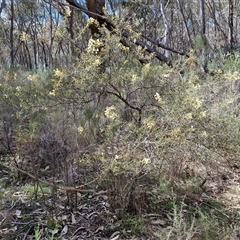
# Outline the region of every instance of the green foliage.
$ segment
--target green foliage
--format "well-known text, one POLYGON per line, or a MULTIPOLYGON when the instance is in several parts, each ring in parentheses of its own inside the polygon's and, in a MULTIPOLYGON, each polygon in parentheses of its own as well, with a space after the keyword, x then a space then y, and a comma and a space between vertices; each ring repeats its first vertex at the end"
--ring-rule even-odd
POLYGON ((35 230, 35 236, 34 237, 36 240, 40 240, 42 236, 43 229, 39 228, 41 227, 36 227, 35 230))
MULTIPOLYGON (((38 226, 34 228, 34 239, 37 240, 42 240, 40 239, 44 238, 44 231, 43 227, 38 226)), ((56 239, 54 236, 57 231, 56 230, 55 228, 53 231, 52 229, 52 234, 48 236, 47 236, 49 240, 52 240, 56 239)))
POLYGON ((229 72, 233 73, 239 70, 240 64, 239 57, 239 53, 237 52, 232 53, 234 54, 230 54, 224 58, 223 63, 223 71, 225 72, 229 72))
POLYGON ((117 223, 116 223, 114 227, 115 229, 113 230, 119 230, 124 233, 122 234, 126 234, 126 238, 127 236, 129 231, 131 231, 131 235, 132 234, 136 236, 142 236, 146 235, 146 232, 144 218, 140 216, 132 215, 131 215, 127 213, 121 213, 121 216, 117 223))
POLYGON ((194 39, 194 46, 198 51, 208 46, 209 45, 206 35, 200 34, 198 34, 194 39))

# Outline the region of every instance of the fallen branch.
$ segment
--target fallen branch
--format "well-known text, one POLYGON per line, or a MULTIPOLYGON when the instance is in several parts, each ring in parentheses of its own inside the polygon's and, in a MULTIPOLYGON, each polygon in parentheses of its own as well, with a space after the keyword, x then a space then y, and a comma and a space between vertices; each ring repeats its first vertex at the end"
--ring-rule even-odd
POLYGON ((10 167, 5 164, 3 164, 3 166, 11 170, 13 170, 13 169, 22 173, 23 174, 28 176, 36 181, 37 181, 44 184, 54 187, 61 190, 77 192, 84 193, 91 193, 97 195, 99 194, 94 190, 90 189, 82 189, 85 185, 78 186, 74 187, 65 186, 61 185, 57 185, 53 183, 46 181, 43 180, 36 177, 30 173, 24 170, 17 167, 10 167))

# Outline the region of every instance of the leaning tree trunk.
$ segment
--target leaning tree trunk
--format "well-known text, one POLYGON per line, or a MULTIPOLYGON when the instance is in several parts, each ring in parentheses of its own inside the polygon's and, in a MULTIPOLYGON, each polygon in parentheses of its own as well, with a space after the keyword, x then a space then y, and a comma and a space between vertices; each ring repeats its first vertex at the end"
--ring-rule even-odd
POLYGON ((201 12, 202 22, 202 26, 201 33, 203 46, 202 53, 202 64, 203 68, 206 73, 208 72, 208 44, 206 34, 206 27, 205 10, 205 4, 204 0, 201 0, 201 12))
MULTIPOLYGON (((170 38, 171 30, 172 27, 167 17, 165 9, 164 0, 161 0, 160 4, 162 16, 163 16, 163 20, 165 28, 164 37, 162 41, 165 46, 168 47, 169 47, 170 42, 170 38)), ((170 59, 171 57, 171 52, 169 50, 165 50, 165 53, 164 54, 166 58, 170 59)))
POLYGON ((234 47, 234 43, 233 30, 233 10, 234 12, 233 0, 229 0, 229 14, 228 18, 229 32, 229 45, 231 53, 234 47))
POLYGON ((180 11, 180 13, 183 19, 184 26, 188 40, 191 47, 192 47, 192 41, 188 26, 187 25, 187 21, 185 15, 184 16, 183 5, 182 0, 177 0, 180 11))
POLYGON ((13 37, 14 27, 14 0, 11 0, 10 5, 11 12, 10 23, 10 56, 11 61, 10 63, 12 67, 14 64, 14 41, 13 37))

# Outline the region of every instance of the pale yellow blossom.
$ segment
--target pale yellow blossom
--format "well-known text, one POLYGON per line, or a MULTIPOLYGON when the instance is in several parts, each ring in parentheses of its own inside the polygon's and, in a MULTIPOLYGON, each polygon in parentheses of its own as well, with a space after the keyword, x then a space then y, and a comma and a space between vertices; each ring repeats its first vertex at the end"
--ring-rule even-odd
POLYGON ((116 110, 115 106, 109 106, 111 107, 107 107, 105 111, 105 116, 110 119, 113 120, 117 118, 118 116, 117 112, 116 114, 116 110))
POLYGON ((49 92, 49 95, 55 96, 56 92, 55 94, 55 90, 53 90, 49 92))
POLYGON ((22 32, 21 36, 20 37, 21 41, 26 42, 28 41, 29 37, 29 36, 26 32, 22 32))
POLYGON ((64 17, 70 17, 71 13, 71 12, 70 8, 67 8, 64 13, 64 17))
POLYGON ((10 78, 10 72, 8 71, 6 71, 4 75, 5 80, 8 81, 10 78))
POLYGON ((63 31, 58 27, 55 32, 55 35, 59 37, 63 37, 64 35, 63 31))
POLYGON ((195 130, 195 129, 192 125, 190 128, 191 133, 192 132, 196 131, 195 130))
POLYGON ((27 78, 29 79, 27 80, 34 81, 38 80, 38 75, 36 74, 32 74, 34 75, 29 75, 27 78))
POLYGON ((233 73, 229 71, 230 72, 228 72, 224 74, 224 78, 225 78, 230 81, 234 81, 239 79, 240 77, 240 73, 237 71, 233 72, 233 73))
POLYGON ((187 113, 184 117, 185 118, 183 119, 190 120, 194 117, 192 117, 192 113, 187 113))
POLYGON ((198 99, 197 98, 193 104, 193 106, 195 109, 199 109, 202 105, 202 101, 201 101, 198 99))
POLYGON ((225 101, 226 105, 233 103, 234 99, 233 98, 229 98, 231 99, 228 99, 225 101))
POLYGON ((201 113, 200 111, 200 116, 201 118, 205 118, 206 116, 206 111, 202 111, 201 113))
POLYGON ((150 63, 148 63, 144 65, 142 69, 142 73, 145 77, 150 71, 150 63))
POLYGON ((101 63, 100 59, 98 58, 96 58, 94 62, 94 66, 99 66, 101 63))
POLYGON ((154 120, 150 118, 147 118, 143 119, 143 125, 144 125, 149 129, 151 130, 155 125, 156 124, 154 120))
POLYGON ((64 78, 64 73, 57 68, 57 69, 54 70, 54 77, 60 78, 60 79, 64 78))
POLYGON ((202 137, 207 137, 208 135, 206 131, 203 131, 201 134, 202 137))
POLYGON ((141 161, 141 163, 146 164, 148 164, 150 161, 150 159, 145 157, 145 159, 144 157, 141 161))
POLYGON ((118 46, 121 50, 125 51, 129 51, 129 47, 124 46, 123 44, 119 43, 118 46))
POLYGON ((100 39, 93 39, 91 38, 88 43, 87 51, 90 53, 94 53, 94 54, 100 51, 98 50, 105 45, 104 44, 100 39))
POLYGON ((90 24, 94 24, 98 26, 99 26, 99 22, 95 19, 91 17, 90 17, 88 21, 88 24, 92 25, 90 24))
POLYGON ((154 96, 156 101, 160 104, 163 105, 164 103, 164 102, 161 97, 159 93, 156 93, 154 96))
POLYGON ((137 79, 137 77, 135 73, 134 75, 133 73, 132 78, 131 80, 133 84, 136 83, 137 79))
POLYGON ((174 129, 173 129, 170 134, 172 137, 176 137, 180 135, 181 131, 182 130, 178 127, 174 129))
POLYGON ((81 126, 78 127, 78 132, 81 134, 84 130, 85 129, 81 126))
POLYGON ((17 86, 16 89, 17 91, 21 91, 22 87, 21 89, 21 86, 17 86))

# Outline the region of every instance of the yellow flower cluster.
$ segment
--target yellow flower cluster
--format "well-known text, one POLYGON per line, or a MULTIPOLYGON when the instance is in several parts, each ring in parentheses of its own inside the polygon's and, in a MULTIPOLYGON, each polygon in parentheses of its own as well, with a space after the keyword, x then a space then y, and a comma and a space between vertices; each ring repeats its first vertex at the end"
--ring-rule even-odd
POLYGON ((150 70, 150 63, 148 63, 144 65, 142 69, 142 72, 143 76, 147 76, 149 74, 150 70))
POLYGON ((197 99, 193 102, 193 106, 195 109, 199 109, 202 105, 202 101, 201 101, 198 99, 197 99))
POLYGON ((232 73, 230 72, 228 72, 222 76, 225 76, 223 77, 230 81, 238 80, 240 77, 240 72, 236 71, 232 73))
POLYGON ((17 86, 16 89, 18 92, 22 90, 22 87, 21 86, 17 86))
POLYGON ((55 32, 55 35, 59 37, 64 37, 64 31, 58 27, 57 28, 55 32))
POLYGON ((29 38, 29 35, 25 32, 23 32, 20 37, 20 40, 24 42, 27 42, 29 38))
POLYGON ((181 130, 178 126, 177 128, 173 129, 170 134, 172 137, 178 137, 180 135, 181 131, 181 130))
POLYGON ((133 74, 131 80, 134 85, 137 81, 137 75, 135 74, 133 74))
POLYGON ((6 71, 4 74, 4 78, 7 82, 9 80, 10 76, 9 71, 6 71))
POLYGON ((32 74, 34 75, 30 75, 26 78, 28 78, 28 80, 33 81, 37 81, 38 79, 38 75, 36 74, 32 74))
POLYGON ((164 103, 164 102, 161 97, 159 93, 156 93, 154 96, 156 101, 160 104, 163 105, 164 103))
POLYGON ((187 113, 184 117, 185 118, 183 119, 190 120, 194 117, 192 117, 192 113, 187 113))
POLYGON ((141 163, 146 164, 148 164, 150 161, 150 159, 145 157, 145 159, 144 157, 141 161, 141 163))
POLYGON ((54 77, 61 79, 65 78, 64 77, 64 73, 57 68, 54 70, 54 77))
POLYGON ((202 137, 207 137, 208 135, 206 131, 203 131, 201 134, 202 137))
POLYGON ((226 99, 225 102, 226 105, 230 104, 234 102, 234 98, 228 98, 230 99, 226 99))
POLYGON ((149 118, 147 118, 143 119, 143 125, 145 126, 150 130, 154 127, 156 123, 155 122, 150 116, 149 118))
POLYGON ((119 43, 118 46, 121 50, 125 51, 129 51, 129 47, 125 47, 123 44, 119 43))
POLYGON ((55 93, 55 89, 51 91, 50 90, 49 95, 55 96, 56 92, 55 93))
POLYGON ((184 98, 184 103, 189 106, 189 105, 195 109, 199 109, 202 105, 203 104, 202 101, 197 98, 190 96, 186 96, 185 100, 184 98))
POLYGON ((85 129, 81 126, 78 127, 78 132, 81 134, 84 130, 85 129))
POLYGON ((99 52, 99 49, 104 46, 104 43, 99 39, 94 40, 94 39, 91 38, 88 43, 88 46, 87 51, 90 53, 94 53, 94 54, 99 52))
POLYGON ((117 112, 116 114, 116 110, 115 106, 109 106, 111 107, 107 107, 105 111, 105 116, 110 119, 113 120, 115 120, 118 116, 117 112))
POLYGON ((101 62, 99 58, 96 58, 93 64, 95 66, 100 66, 101 64, 101 62))
POLYGON ((194 132, 195 130, 195 129, 192 125, 189 130, 191 131, 189 132, 194 132))
POLYGON ((206 111, 202 111, 201 113, 200 111, 200 116, 201 118, 205 118, 206 116, 206 111))
POLYGON ((70 17, 71 13, 71 11, 68 7, 66 10, 65 8, 64 16, 65 18, 70 17))
POLYGON ((88 21, 88 23, 89 25, 94 24, 97 26, 99 26, 99 22, 95 19, 91 17, 90 17, 88 21))
POLYGON ((11 71, 6 71, 4 74, 4 79, 7 81, 11 79, 12 79, 16 80, 17 78, 17 73, 13 72, 15 73, 9 72, 11 71))

